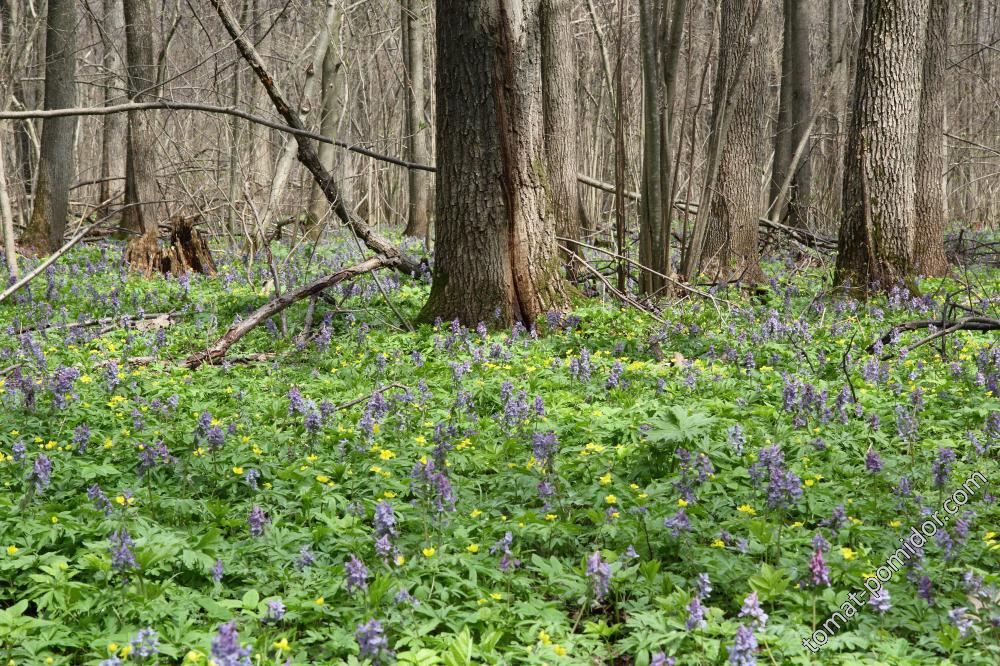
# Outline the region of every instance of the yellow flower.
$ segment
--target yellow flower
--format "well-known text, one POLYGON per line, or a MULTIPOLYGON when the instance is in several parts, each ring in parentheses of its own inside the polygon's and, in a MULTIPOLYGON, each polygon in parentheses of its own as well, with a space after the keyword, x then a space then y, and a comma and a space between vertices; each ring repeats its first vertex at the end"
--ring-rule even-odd
POLYGON ((470 516, 471 518, 475 518, 479 517, 482 513, 483 512, 478 509, 474 509, 471 513, 470 511, 470 516))
POLYGON ((502 594, 494 592, 489 595, 491 598, 498 601, 502 599, 502 594))
POLYGON ((544 645, 550 645, 552 641, 549 635, 545 630, 541 630, 538 635, 538 640, 544 645))
POLYGON ((185 657, 185 661, 192 663, 198 663, 202 660, 204 655, 200 652, 196 650, 190 650, 185 657))
POLYGON ((610 505, 613 505, 617 503, 617 498, 614 494, 610 494, 605 497, 605 502, 610 505))
POLYGON ((107 649, 109 654, 114 654, 118 651, 119 647, 118 643, 112 642, 108 644, 107 649))
POLYGON ((803 484, 807 487, 812 487, 815 483, 816 482, 812 479, 806 479, 803 484))
POLYGON ((553 646, 553 651, 559 656, 566 656, 567 652, 566 648, 558 644, 553 646))
POLYGON ((478 552, 480 548, 478 544, 474 543, 470 543, 466 548, 467 551, 474 554, 478 552))
POLYGON ((611 483, 612 479, 610 473, 607 473, 600 477, 599 478, 599 482, 603 485, 607 485, 611 483))
POLYGON ((553 521, 557 520, 558 516, 555 514, 550 513, 545 515, 545 519, 548 521, 553 521))
POLYGON ((396 457, 396 454, 390 450, 382 450, 379 456, 381 460, 386 461, 396 457))
POLYGON ((288 642, 287 638, 283 638, 279 641, 273 642, 273 647, 279 651, 285 652, 290 650, 290 646, 288 642))
POLYGON ((314 602, 316 606, 317 605, 320 606, 324 605, 325 601, 324 596, 319 596, 321 597, 316 598, 314 602))
POLYGON ((242 475, 244 471, 243 467, 236 466, 238 467, 232 467, 232 472, 236 475, 242 475))
POLYGON ((131 654, 133 650, 133 646, 130 644, 126 644, 128 645, 123 646, 119 652, 119 656, 125 659, 131 654))
POLYGON ((415 439, 416 443, 422 445, 426 443, 426 441, 425 437, 421 436, 417 436, 415 439))
POLYGON ((854 551, 849 547, 842 547, 841 552, 845 560, 851 560, 855 559, 856 555, 855 551, 854 551))
POLYGON ((739 506, 737 510, 742 513, 745 513, 749 515, 756 515, 756 511, 750 504, 744 504, 739 506))
POLYGON ((433 547, 427 547, 422 550, 422 554, 423 554, 425 558, 430 558, 434 556, 437 550, 433 547))
POLYGON ((48 665, 54 664, 55 663, 54 659, 50 656, 46 658, 45 663, 48 665))
POLYGON ((53 515, 50 519, 52 524, 56 524, 59 522, 59 518, 57 516, 53 515))
POLYGON ((386 491, 384 492, 383 493, 383 497, 387 498, 389 499, 394 498, 398 495, 394 492, 390 491, 386 491))
POLYGON ((307 456, 307 460, 311 462, 316 462, 314 461, 318 460, 318 456, 314 454, 311 454, 307 456))
POLYGON ((725 543, 720 539, 715 539, 710 545, 711 547, 716 548, 725 548, 725 543))
POLYGON ((13 545, 9 545, 6 550, 8 554, 8 555, 12 555, 16 554, 19 550, 18 546, 13 545))
POLYGON ((894 528, 898 528, 902 525, 901 521, 897 520, 894 520, 889 522, 889 526, 894 528))
POLYGON ((325 475, 318 475, 314 478, 320 483, 326 484, 330 481, 330 477, 325 475))
POLYGON ((683 508, 689 506, 689 502, 682 498, 677 499, 677 506, 683 508))
POLYGON ((395 560, 395 561, 398 566, 403 566, 401 565, 405 564, 406 559, 405 556, 401 554, 397 554, 395 560))

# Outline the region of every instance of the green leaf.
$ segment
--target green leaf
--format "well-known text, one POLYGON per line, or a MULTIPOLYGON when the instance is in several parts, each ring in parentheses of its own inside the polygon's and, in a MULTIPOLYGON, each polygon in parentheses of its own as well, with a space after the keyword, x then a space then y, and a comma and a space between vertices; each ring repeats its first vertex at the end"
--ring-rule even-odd
POLYGON ((472 662, 472 656, 473 644, 471 636, 467 627, 464 627, 462 631, 452 642, 444 656, 444 660, 445 666, 470 666, 472 662))

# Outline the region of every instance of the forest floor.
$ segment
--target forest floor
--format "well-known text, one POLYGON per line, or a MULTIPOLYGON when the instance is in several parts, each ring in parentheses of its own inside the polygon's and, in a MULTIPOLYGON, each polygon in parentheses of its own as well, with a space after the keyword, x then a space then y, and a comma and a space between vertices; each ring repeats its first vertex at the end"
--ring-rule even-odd
MULTIPOLYGON (((0 372, 4 374, 0 434, 0 664, 240 664, 362 663, 437 664, 624 664, 675 663, 848 664, 1000 664, 1000 507, 999 351, 995 333, 960 332, 900 354, 928 331, 908 332, 872 355, 864 350, 897 322, 938 317, 951 281, 925 281, 921 298, 900 291, 866 303, 836 300, 820 290, 828 274, 768 266, 773 282, 758 296, 734 288, 715 295, 736 305, 689 298, 664 309, 665 327, 644 313, 581 298, 573 311, 541 321, 536 332, 470 330, 450 323, 403 332, 370 276, 330 291, 334 303, 318 300, 310 335, 300 340, 307 303, 245 337, 229 355, 274 354, 266 359, 186 370, 175 362, 202 349, 267 299, 268 267, 222 258, 219 276, 147 279, 120 271, 120 248, 107 246, 77 250, 0 310, 0 372), (936 512, 947 519, 901 568, 880 570, 904 538, 936 512), (886 571, 885 594, 849 597, 886 571), (815 655, 803 642, 826 624, 825 644, 815 655), (826 622, 835 610, 847 615, 837 629, 826 622), (82 327, 63 324, 107 317, 106 323, 82 327), (965 485, 967 502, 953 497, 965 485)), ((403 314, 413 317, 428 294, 428 284, 382 273, 378 279, 403 314)), ((292 283, 355 260, 345 251, 283 265, 292 283)), ((1000 271, 967 274, 996 309, 1000 271)))

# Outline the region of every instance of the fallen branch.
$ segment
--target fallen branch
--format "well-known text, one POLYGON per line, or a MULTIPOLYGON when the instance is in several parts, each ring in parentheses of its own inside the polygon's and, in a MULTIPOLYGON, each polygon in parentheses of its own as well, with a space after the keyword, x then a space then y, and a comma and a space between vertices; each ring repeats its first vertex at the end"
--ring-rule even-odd
MULTIPOLYGON (((19 335, 30 332, 43 332, 76 328, 85 328, 95 326, 101 326, 120 323, 124 317, 109 317, 55 324, 34 325, 16 329, 15 334, 19 335)), ((177 317, 176 313, 148 313, 141 315, 128 315, 130 323, 149 320, 172 320, 177 317)))
POLYGON ((215 363, 223 358, 231 346, 257 326, 298 301, 319 293, 341 282, 381 268, 398 268, 403 260, 398 256, 379 255, 366 260, 356 265, 341 269, 282 295, 269 301, 245 319, 235 324, 209 348, 187 358, 181 365, 194 369, 205 363, 215 363))
MULTIPOLYGON (((904 349, 902 353, 908 353, 923 345, 960 330, 983 331, 991 331, 1000 330, 1000 320, 977 316, 970 316, 957 321, 943 321, 939 319, 917 320, 905 322, 895 326, 866 348, 866 353, 872 353, 879 341, 884 345, 890 343, 897 333, 911 331, 934 327, 938 327, 940 330, 912 345, 904 349)), ((894 355, 883 356, 883 360, 887 360, 894 355)))
POLYGON ((334 411, 346 409, 371 399, 374 395, 386 392, 393 389, 401 389, 405 390, 408 388, 402 384, 394 383, 377 390, 369 394, 335 406, 334 411))
POLYGON ((656 315, 652 311, 613 286, 610 282, 603 274, 584 259, 564 246, 560 246, 567 254, 580 262, 582 266, 596 276, 616 298, 638 310, 642 311, 655 320, 660 323, 666 325, 666 321, 656 315))

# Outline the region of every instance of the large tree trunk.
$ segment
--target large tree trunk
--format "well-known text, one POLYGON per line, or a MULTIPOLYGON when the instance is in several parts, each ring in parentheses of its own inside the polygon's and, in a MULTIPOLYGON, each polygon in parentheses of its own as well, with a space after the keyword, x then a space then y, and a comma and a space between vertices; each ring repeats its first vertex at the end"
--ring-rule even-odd
POLYGON ((786 197, 781 197, 781 188, 789 173, 796 152, 811 124, 812 107, 812 79, 810 63, 810 47, 811 20, 810 3, 797 0, 784 0, 782 63, 778 121, 775 142, 770 200, 779 212, 778 219, 786 219, 789 225, 801 228, 808 227, 811 186, 810 160, 807 154, 801 159, 792 176, 786 197))
POLYGON ((503 326, 519 321, 530 323, 566 302, 565 286, 559 272, 553 220, 547 214, 541 84, 540 0, 437 0, 436 134, 437 144, 436 250, 432 291, 420 317, 426 321, 438 317, 503 326))
POLYGON ((888 289, 911 276, 914 229, 915 161, 921 84, 922 55, 926 29, 928 0, 867 0, 863 19, 852 114, 845 158, 843 217, 840 232, 835 284, 850 286, 855 293, 865 293, 873 286, 888 289))
MULTIPOLYGON (((579 241, 581 229, 579 200, 577 138, 577 53, 571 20, 574 3, 569 0, 543 0, 541 11, 542 37, 542 85, 546 166, 549 188, 548 216, 553 220, 557 235, 579 241)), ((570 272, 574 272, 573 263, 567 259, 570 272)))
POLYGON ((725 120, 718 117, 727 107, 732 109, 719 161, 716 187, 711 196, 711 210, 700 262, 705 272, 716 273, 724 280, 760 281, 763 277, 759 262, 758 220, 760 216, 760 186, 763 170, 766 97, 768 79, 763 44, 767 42, 764 22, 761 28, 765 35, 750 40, 754 21, 769 22, 767 3, 763 0, 722 0, 721 11, 720 53, 714 93, 713 132, 720 132, 725 120), (739 58, 748 59, 741 68, 739 58))
MULTIPOLYGON (((660 71, 659 23, 662 3, 656 0, 639 0, 640 22, 640 45, 642 78, 643 126, 641 197, 639 204, 639 258, 642 265, 661 273, 666 273, 662 260, 667 240, 664 235, 665 193, 663 185, 665 179, 662 148, 664 140, 663 117, 660 112, 663 105, 662 77, 660 71)), ((644 294, 654 294, 662 285, 662 277, 643 270, 640 275, 640 288, 644 294)))
MULTIPOLYGON (((76 117, 46 118, 42 129, 40 158, 31 219, 22 239, 22 244, 40 253, 47 251, 53 252, 61 247, 65 233, 69 199, 69 189, 73 176, 73 154, 76 117)), ((46 21, 45 109, 75 107, 76 35, 77 20, 74 0, 49 0, 46 21)))
MULTIPOLYGON (((148 273, 153 270, 158 250, 158 204, 154 203, 158 198, 155 179, 157 139, 155 133, 153 113, 146 111, 133 111, 128 113, 127 122, 125 208, 122 215, 123 226, 139 235, 130 240, 125 249, 125 261, 137 270, 148 273)), ((154 99, 156 95, 156 62, 154 56, 153 10, 151 0, 124 0, 127 93, 130 101, 141 102, 154 99)))
MULTIPOLYGON (((121 114, 109 114, 103 117, 101 165, 100 170, 99 201, 113 203, 114 192, 121 189, 121 179, 125 172, 125 147, 121 137, 126 136, 126 117, 121 114)), ((124 25, 122 0, 104 0, 103 6, 104 14, 101 29, 105 78, 104 102, 107 106, 120 96, 120 78, 124 72, 121 48, 124 25)))
MULTIPOLYGON (((425 119, 425 55, 424 42, 425 0, 404 0, 400 5, 403 42, 406 111, 407 157, 409 161, 425 164, 430 162, 425 119)), ((410 169, 408 173, 408 214, 404 235, 421 238, 429 243, 430 193, 430 176, 425 170, 410 169)))
POLYGON ((914 268, 917 273, 930 276, 943 276, 948 272, 948 262, 944 247, 944 232, 946 223, 943 178, 946 166, 944 146, 946 87, 946 75, 948 43, 949 0, 930 0, 923 67, 923 76, 917 144, 916 165, 914 268))

